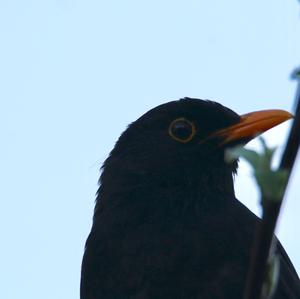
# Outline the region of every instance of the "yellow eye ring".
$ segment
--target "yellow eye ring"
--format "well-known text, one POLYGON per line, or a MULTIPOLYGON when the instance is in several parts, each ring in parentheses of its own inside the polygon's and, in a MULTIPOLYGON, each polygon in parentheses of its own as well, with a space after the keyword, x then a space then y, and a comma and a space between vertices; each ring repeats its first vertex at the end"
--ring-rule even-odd
POLYGON ((171 122, 171 123, 168 130, 170 136, 175 140, 182 143, 186 143, 192 140, 196 132, 196 129, 194 123, 182 117, 178 118, 171 122))

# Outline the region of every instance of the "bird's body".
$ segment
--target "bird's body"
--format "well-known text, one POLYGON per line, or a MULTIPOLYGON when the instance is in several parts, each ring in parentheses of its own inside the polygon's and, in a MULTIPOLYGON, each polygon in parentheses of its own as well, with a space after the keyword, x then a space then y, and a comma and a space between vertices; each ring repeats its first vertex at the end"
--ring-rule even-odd
MULTIPOLYGON (((104 164, 96 204, 92 229, 87 242, 82 266, 81 289, 81 299, 242 299, 251 248, 258 218, 239 202, 235 197, 233 185, 233 176, 237 167, 237 161, 230 164, 224 163, 224 149, 219 147, 220 138, 206 139, 213 133, 240 122, 241 118, 234 112, 216 103, 191 99, 186 99, 159 106, 147 113, 129 127, 120 138, 111 154, 104 164)), ((278 287, 273 299, 300 299, 300 286, 298 277, 282 246, 278 244, 277 250, 281 261, 281 273, 278 287)))

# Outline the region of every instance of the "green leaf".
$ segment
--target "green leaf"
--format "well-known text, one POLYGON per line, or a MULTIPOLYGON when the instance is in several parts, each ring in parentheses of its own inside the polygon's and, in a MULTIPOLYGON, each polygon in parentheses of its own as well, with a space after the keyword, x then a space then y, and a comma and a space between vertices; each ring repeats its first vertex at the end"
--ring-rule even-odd
POLYGON ((225 154, 225 161, 229 163, 236 159, 240 157, 244 158, 253 168, 253 173, 257 183, 262 195, 263 200, 265 198, 272 200, 277 201, 282 199, 287 181, 288 176, 288 172, 283 170, 273 170, 271 166, 272 161, 276 148, 268 147, 264 139, 261 138, 259 139, 262 144, 262 153, 259 153, 253 150, 246 149, 240 146, 227 150, 225 154))

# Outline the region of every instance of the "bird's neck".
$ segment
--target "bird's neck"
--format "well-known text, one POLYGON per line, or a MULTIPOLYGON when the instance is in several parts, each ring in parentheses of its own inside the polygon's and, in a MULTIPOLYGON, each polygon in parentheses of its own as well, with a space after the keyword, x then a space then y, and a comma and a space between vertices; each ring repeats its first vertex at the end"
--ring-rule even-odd
POLYGON ((103 205, 111 206, 128 203, 129 207, 134 201, 142 201, 156 205, 165 202, 181 201, 199 205, 210 205, 212 208, 227 200, 235 198, 232 169, 224 165, 224 167, 212 168, 201 167, 197 168, 183 168, 170 171, 170 169, 163 169, 147 171, 146 169, 142 170, 139 168, 125 168, 115 167, 109 165, 104 170, 101 176, 100 185, 96 202, 95 214, 99 210, 99 206, 103 205))

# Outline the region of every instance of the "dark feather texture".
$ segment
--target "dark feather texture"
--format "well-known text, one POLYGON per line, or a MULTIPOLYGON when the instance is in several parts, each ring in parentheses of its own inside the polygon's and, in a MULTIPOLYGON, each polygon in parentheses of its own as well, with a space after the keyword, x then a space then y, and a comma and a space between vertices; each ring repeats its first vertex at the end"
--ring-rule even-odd
MULTIPOLYGON (((207 138, 214 132, 240 122, 240 116, 226 107, 214 102, 186 98, 156 107, 131 124, 121 136, 104 164, 97 196, 92 229, 87 241, 82 265, 81 286, 81 299, 241 299, 242 297, 254 233, 258 218, 254 215, 235 198, 233 183, 233 176, 237 168, 237 161, 229 165, 224 162, 224 147, 219 146, 219 140, 207 138), (195 125, 196 133, 191 142, 181 143, 173 139, 167 131, 171 122, 179 118, 186 118, 195 125)), ((273 299, 300 299, 300 280, 280 243, 277 250, 281 260, 280 283, 273 299)))

